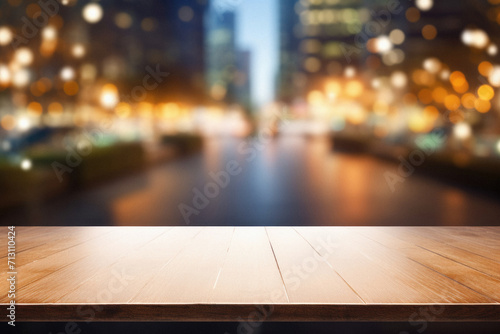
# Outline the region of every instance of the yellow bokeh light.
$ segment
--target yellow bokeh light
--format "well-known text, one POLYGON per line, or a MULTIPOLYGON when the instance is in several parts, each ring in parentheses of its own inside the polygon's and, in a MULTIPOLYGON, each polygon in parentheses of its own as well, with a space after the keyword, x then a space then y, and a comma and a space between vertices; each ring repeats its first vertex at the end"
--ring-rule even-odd
POLYGON ((122 102, 119 102, 115 108, 115 111, 118 116, 122 118, 124 118, 128 117, 131 113, 131 107, 128 103, 122 102))
POLYGON ((424 104, 429 104, 431 103, 433 99, 433 95, 431 90, 429 89, 423 89, 419 91, 418 96, 419 100, 424 104))
POLYGON ((340 94, 341 90, 341 86, 338 82, 334 81, 331 81, 326 84, 325 90, 329 97, 334 97, 340 94))
POLYGON ((385 115, 387 114, 389 110, 389 106, 386 102, 381 100, 377 100, 374 104, 373 106, 373 110, 375 114, 380 115, 385 115))
POLYGON ((439 112, 437 108, 433 106, 428 106, 424 108, 424 115, 426 119, 432 122, 436 120, 439 116, 439 112))
POLYGON ((459 71, 455 71, 450 74, 449 79, 452 84, 457 84, 458 86, 461 82, 461 80, 465 80, 465 77, 463 73, 459 71))
POLYGON ((350 110, 347 116, 347 120, 352 124, 357 125, 361 124, 366 121, 367 117, 367 115, 365 111, 363 109, 359 108, 352 108, 354 109, 350 110))
POLYGON ((162 109, 163 116, 166 118, 170 118, 173 119, 179 116, 180 114, 180 108, 178 104, 172 102, 170 103, 163 104, 162 109))
POLYGON ((440 103, 444 103, 444 100, 448 93, 446 89, 442 87, 437 87, 433 90, 432 95, 432 96, 435 102, 440 103))
POLYGON ((323 103, 324 101, 324 97, 323 93, 317 90, 316 90, 309 92, 307 99, 310 104, 314 105, 318 105, 323 103))
POLYGON ((3 116, 0 122, 1 126, 6 130, 8 131, 14 129, 16 122, 15 118, 11 115, 7 115, 3 116))
POLYGON ((453 87, 456 92, 462 94, 468 91, 469 87, 469 85, 463 73, 459 71, 454 71, 456 72, 451 73, 449 79, 453 87))
POLYGON ((480 99, 476 99, 475 102, 475 108, 478 112, 482 113, 486 113, 487 112, 491 109, 491 105, 490 101, 480 99))
POLYGON ((62 113, 63 111, 63 106, 59 103, 57 102, 53 102, 49 104, 48 109, 48 113, 51 115, 58 115, 62 113))
POLYGON ((408 123, 408 126, 410 130, 416 133, 421 133, 426 132, 430 130, 432 126, 426 119, 422 113, 419 113, 415 112, 410 115, 408 123))
POLYGON ((461 101, 464 108, 471 109, 475 108, 475 103, 476 97, 471 93, 467 93, 462 96, 461 101))
POLYGON ((458 93, 462 94, 466 93, 469 89, 469 85, 467 81, 460 81, 462 82, 458 85, 453 85, 454 90, 458 93))
POLYGON ((43 111, 43 109, 40 103, 36 102, 32 102, 28 104, 27 108, 28 112, 29 112, 36 115, 41 115, 43 111))
POLYGON ((451 95, 446 96, 444 102, 445 105, 448 110, 453 111, 457 110, 461 105, 461 101, 459 97, 453 94, 449 94, 451 95))
POLYGON ((113 108, 117 105, 119 101, 118 90, 116 86, 112 84, 107 84, 103 86, 102 91, 100 98, 101 105, 106 108, 113 108))
POLYGON ((494 96, 495 95, 494 91, 492 87, 486 84, 481 86, 480 86, 478 90, 478 94, 479 98, 486 101, 490 101, 494 96))
POLYGON ((77 82, 73 81, 69 81, 64 83, 63 89, 66 95, 71 96, 73 96, 77 94, 79 90, 79 86, 77 82))
POLYGON ((361 96, 363 92, 363 86, 361 82, 354 80, 347 83, 345 90, 347 96, 354 98, 361 96))
POLYGON ((490 62, 486 61, 484 61, 480 63, 478 67, 478 70, 480 74, 486 77, 488 77, 491 72, 493 68, 493 66, 490 62))

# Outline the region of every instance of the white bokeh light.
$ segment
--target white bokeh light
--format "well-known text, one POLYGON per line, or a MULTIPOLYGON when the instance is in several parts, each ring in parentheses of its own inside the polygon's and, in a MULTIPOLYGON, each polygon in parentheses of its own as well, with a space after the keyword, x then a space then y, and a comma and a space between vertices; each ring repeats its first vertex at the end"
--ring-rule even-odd
POLYGON ((423 64, 423 68, 427 71, 433 74, 434 74, 438 73, 441 68, 441 63, 439 59, 435 58, 428 58, 424 60, 423 64))
POLYGON ((488 78, 489 83, 493 86, 496 87, 500 87, 500 66, 498 65, 497 65, 493 67, 493 68, 490 72, 488 78))
POLYGON ((57 29, 52 26, 46 26, 42 31, 42 38, 45 40, 53 40, 57 39, 57 29))
POLYGON ((9 69, 6 65, 2 64, 0 64, 0 84, 5 85, 9 84, 11 80, 11 73, 9 69))
POLYGON ((74 69, 68 66, 67 66, 63 68, 62 69, 60 73, 61 79, 65 81, 73 80, 75 77, 75 73, 74 69))
POLYGON ((31 169, 32 167, 32 163, 30 159, 24 159, 22 160, 20 165, 21 169, 26 171, 31 169))
POLYGON ((19 64, 23 66, 27 66, 30 65, 33 61, 33 55, 32 51, 28 48, 27 47, 23 47, 16 50, 14 56, 15 61, 19 64))
POLYGON ((393 73, 392 74, 390 79, 392 85, 397 88, 402 88, 406 86, 408 81, 407 77, 405 73, 401 71, 397 71, 393 73))
POLYGON ((498 48, 497 45, 493 44, 492 44, 488 46, 487 51, 488 55, 492 56, 496 56, 498 52, 498 48))
POLYGON ((16 71, 13 76, 12 78, 12 82, 15 87, 20 88, 27 86, 30 81, 30 74, 28 70, 24 69, 19 69, 21 70, 16 71))
POLYGON ((7 27, 3 26, 1 27, 0 28, 0 45, 6 45, 12 42, 13 36, 12 31, 7 27))
POLYGON ((376 51, 379 53, 386 53, 392 49, 393 47, 393 45, 389 37, 384 35, 382 35, 377 38, 375 42, 376 51))
POLYGON ((101 6, 99 4, 95 3, 89 3, 83 8, 82 13, 83 18, 89 23, 93 24, 99 22, 102 18, 103 14, 103 10, 101 6))
POLYGON ((84 46, 81 44, 74 44, 71 51, 73 56, 77 58, 81 58, 85 55, 86 51, 84 46))
POLYGON ((344 73, 345 77, 350 78, 354 77, 356 74, 356 69, 354 67, 350 66, 349 66, 345 68, 344 73))
POLYGON ((470 125, 466 123, 459 123, 455 125, 453 131, 454 136, 459 139, 464 140, 470 137, 472 133, 472 131, 470 125))
POLYGON ((422 11, 426 11, 430 10, 433 6, 433 0, 416 0, 416 7, 422 11))

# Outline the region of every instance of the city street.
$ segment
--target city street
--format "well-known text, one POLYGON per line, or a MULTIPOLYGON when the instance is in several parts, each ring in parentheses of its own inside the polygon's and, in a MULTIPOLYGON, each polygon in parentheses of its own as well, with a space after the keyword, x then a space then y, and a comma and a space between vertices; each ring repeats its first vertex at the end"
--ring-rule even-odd
POLYGON ((246 225, 257 226, 314 225, 383 225, 499 225, 500 207, 494 198, 450 185, 417 173, 396 186, 396 191, 392 193, 384 178, 384 172, 397 170, 397 165, 368 156, 338 154, 333 152, 327 139, 308 139, 300 137, 281 137, 264 144, 228 138, 207 139, 202 152, 156 166, 144 172, 108 182, 97 187, 50 201, 42 205, 32 205, 25 209, 14 211, 2 218, 2 224, 29 225, 246 225))

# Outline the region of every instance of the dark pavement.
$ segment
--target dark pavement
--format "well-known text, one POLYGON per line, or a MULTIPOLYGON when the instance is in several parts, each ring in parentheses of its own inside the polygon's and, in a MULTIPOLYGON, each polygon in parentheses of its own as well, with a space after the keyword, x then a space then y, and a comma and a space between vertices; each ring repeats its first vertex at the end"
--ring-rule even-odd
POLYGON ((157 166, 142 173, 111 181, 103 185, 40 205, 31 205, 24 209, 11 212, 2 218, 2 225, 179 225, 297 225, 498 225, 500 214, 499 200, 477 192, 468 191, 418 174, 412 175, 403 183, 396 185, 396 191, 392 193, 384 178, 384 172, 397 170, 397 165, 385 162, 369 156, 333 154, 328 140, 293 137, 282 137, 265 144, 233 139, 208 139, 202 152, 157 166), (216 186, 210 172, 219 175, 220 186, 216 186), (232 161, 232 166, 233 177, 226 172, 228 161, 232 161), (197 190, 203 193, 207 190, 209 196, 201 196, 197 190), (185 219, 179 208, 182 203, 184 212, 185 219))

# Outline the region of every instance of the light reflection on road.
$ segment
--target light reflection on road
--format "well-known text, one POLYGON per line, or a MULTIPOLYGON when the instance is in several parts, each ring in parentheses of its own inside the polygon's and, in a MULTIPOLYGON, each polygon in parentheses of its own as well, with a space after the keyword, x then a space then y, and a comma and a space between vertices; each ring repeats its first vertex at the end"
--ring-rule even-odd
POLYGON ((138 175, 131 176, 48 204, 33 213, 17 212, 2 224, 33 225, 186 225, 178 207, 182 203, 192 206, 193 188, 202 189, 211 180, 209 173, 223 171, 227 162, 234 159, 240 164, 242 170, 239 175, 231 177, 229 184, 197 215, 191 215, 190 225, 492 225, 499 224, 500 210, 497 200, 471 193, 420 175, 414 175, 398 186, 395 193, 391 192, 384 179, 383 175, 386 170, 394 170, 398 166, 367 156, 333 154, 327 139, 310 139, 295 137, 286 137, 273 140, 257 153, 254 159, 238 150, 241 141, 233 139, 216 139, 208 140, 202 153, 169 162, 138 175))

